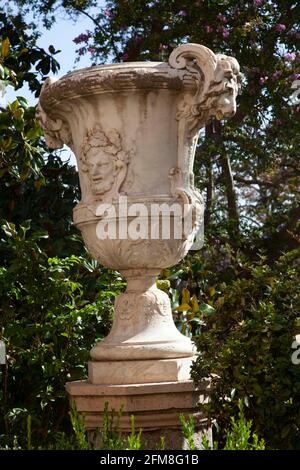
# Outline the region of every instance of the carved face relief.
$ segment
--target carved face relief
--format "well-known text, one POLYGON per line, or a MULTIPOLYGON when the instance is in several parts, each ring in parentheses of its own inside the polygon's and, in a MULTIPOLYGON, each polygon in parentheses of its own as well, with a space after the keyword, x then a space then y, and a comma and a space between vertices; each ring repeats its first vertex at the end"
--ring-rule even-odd
POLYGON ((93 195, 98 199, 102 199, 102 195, 106 198, 113 198, 117 196, 122 185, 125 181, 127 174, 127 168, 133 151, 126 152, 123 148, 121 135, 115 128, 106 133, 102 129, 99 125, 95 125, 92 129, 88 130, 82 148, 82 154, 81 158, 82 164, 82 171, 87 172, 88 174, 93 195))
POLYGON ((88 151, 87 156, 89 173, 92 187, 92 190, 95 195, 101 195, 111 190, 114 183, 116 173, 115 172, 115 167, 114 160, 112 156, 104 152, 100 149, 96 147, 93 147, 88 151))
POLYGON ((217 55, 218 63, 216 71, 214 87, 215 87, 215 91, 218 97, 214 104, 215 104, 215 116, 219 119, 231 117, 236 113, 236 99, 239 89, 239 82, 240 72, 238 63, 234 58, 221 55, 217 55))

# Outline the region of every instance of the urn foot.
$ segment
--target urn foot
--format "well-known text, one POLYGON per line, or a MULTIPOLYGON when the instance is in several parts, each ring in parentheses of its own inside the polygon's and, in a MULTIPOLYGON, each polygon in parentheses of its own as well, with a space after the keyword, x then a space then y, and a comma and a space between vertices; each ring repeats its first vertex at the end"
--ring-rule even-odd
POLYGON ((169 297, 166 293, 156 287, 156 277, 158 270, 128 270, 123 272, 128 282, 126 291, 117 298, 115 304, 115 319, 110 333, 91 350, 91 358, 95 361, 114 361, 139 360, 189 358, 193 357, 196 351, 194 345, 190 339, 179 332, 174 324, 169 297))

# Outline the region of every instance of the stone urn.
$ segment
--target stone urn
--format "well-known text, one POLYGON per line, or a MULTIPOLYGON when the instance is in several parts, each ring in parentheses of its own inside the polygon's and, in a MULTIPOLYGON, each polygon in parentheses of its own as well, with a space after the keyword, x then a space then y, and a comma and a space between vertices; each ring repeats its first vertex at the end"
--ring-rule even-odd
POLYGON ((85 243, 92 256, 105 266, 120 271, 127 281, 127 290, 116 299, 114 321, 110 334, 91 349, 88 381, 68 384, 67 388, 72 398, 90 396, 90 405, 78 401, 77 406, 91 416, 100 415, 102 403, 99 397, 105 395, 115 405, 114 397, 128 394, 131 386, 135 385, 135 391, 168 383, 191 389, 190 367, 196 352, 192 341, 177 330, 174 324, 168 295, 156 287, 156 279, 161 270, 179 262, 192 246, 203 222, 204 199, 194 186, 193 163, 199 131, 213 117, 221 119, 235 115, 240 67, 234 58, 214 53, 206 47, 196 44, 184 44, 175 49, 169 57, 169 62, 138 62, 96 66, 73 72, 57 80, 49 77, 44 84, 40 95, 37 114, 44 131, 47 145, 53 149, 61 148, 64 144, 71 148, 77 159, 82 198, 74 209, 74 223, 80 229, 85 243), (91 396, 98 396, 98 404, 91 405, 91 396), (127 392, 117 392, 116 387, 127 386, 127 392))

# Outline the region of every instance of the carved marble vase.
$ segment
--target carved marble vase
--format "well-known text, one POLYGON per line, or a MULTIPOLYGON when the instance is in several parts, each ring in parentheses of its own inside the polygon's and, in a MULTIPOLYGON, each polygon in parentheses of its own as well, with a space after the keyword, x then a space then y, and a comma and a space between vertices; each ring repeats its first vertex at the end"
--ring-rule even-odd
POLYGON ((95 384, 132 384, 187 380, 192 359, 195 353, 191 340, 179 333, 174 324, 168 295, 156 287, 156 278, 162 269, 175 265, 185 256, 192 245, 203 214, 203 200, 193 183, 193 161, 199 130, 213 117, 220 119, 232 116, 235 112, 238 87, 239 67, 236 59, 215 53, 199 44, 185 44, 172 51, 168 63, 154 62, 141 62, 96 66, 76 71, 57 80, 47 79, 42 89, 38 107, 38 117, 44 130, 47 145, 51 148, 60 148, 65 144, 71 148, 77 159, 82 198, 74 210, 74 223, 81 231, 85 244, 92 255, 103 265, 120 271, 127 279, 127 290, 116 299, 114 324, 108 336, 92 349, 89 367, 89 382, 95 384), (162 224, 164 217, 170 219, 169 210, 162 211, 154 222, 149 220, 150 213, 140 212, 141 229, 147 228, 148 237, 135 239, 119 235, 100 240, 97 234, 97 226, 104 216, 98 208, 104 203, 115 208, 117 229, 126 229, 133 219, 130 208, 138 203, 149 209, 151 204, 163 204, 166 210, 175 203, 187 207, 180 215, 170 215, 176 224, 189 215, 191 221, 188 232, 177 238, 171 228, 169 238, 151 238, 151 223, 162 224))

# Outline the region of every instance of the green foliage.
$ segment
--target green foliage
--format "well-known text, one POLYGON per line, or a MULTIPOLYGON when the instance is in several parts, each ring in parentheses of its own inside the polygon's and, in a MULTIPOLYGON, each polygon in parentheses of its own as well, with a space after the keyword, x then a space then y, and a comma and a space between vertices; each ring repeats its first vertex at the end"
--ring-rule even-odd
POLYGON ((1 171, 0 175, 1 179, 7 179, 7 172, 15 180, 25 181, 31 173, 37 180, 40 175, 40 168, 43 164, 43 148, 38 141, 42 131, 35 120, 35 108, 29 107, 26 100, 19 97, 13 102, 9 104, 6 109, 1 112, 0 117, 0 128, 1 132, 0 141, 0 145, 1 171))
MULTIPOLYGON (((230 419, 240 400, 244 401, 246 406, 245 411, 247 418, 252 420, 255 432, 264 438, 268 448, 289 449, 299 449, 300 423, 299 407, 300 399, 300 384, 298 367, 291 362, 292 344, 295 336, 299 331, 300 286, 299 279, 299 250, 295 250, 281 256, 276 262, 270 265, 264 257, 254 263, 240 256, 232 259, 220 272, 206 271, 210 260, 203 263, 205 283, 214 287, 215 292, 210 301, 215 310, 202 316, 204 323, 201 334, 195 339, 200 353, 193 370, 193 378, 197 381, 204 377, 211 377, 212 383, 211 402, 205 407, 210 417, 216 419, 218 427, 223 431, 229 429, 230 419)), ((209 269, 218 268, 218 260, 216 255, 209 269)))
MULTIPOLYGON (((103 415, 103 424, 102 428, 96 431, 92 437, 93 445, 88 439, 84 424, 84 416, 78 414, 74 402, 69 413, 72 427, 72 432, 68 435, 64 432, 60 432, 56 433, 53 444, 46 448, 49 450, 143 450, 145 443, 142 439, 142 430, 136 433, 135 426, 135 420, 133 414, 131 417, 131 432, 127 436, 123 434, 120 429, 120 419, 122 415, 122 409, 116 413, 114 410, 109 411, 107 403, 106 403, 103 415)), ((246 421, 243 411, 243 406, 241 402, 239 404, 239 411, 237 421, 233 416, 231 419, 231 426, 226 436, 226 443, 223 450, 264 450, 265 444, 263 440, 259 440, 258 436, 251 431, 252 421, 246 421)), ((195 422, 192 416, 186 419, 182 414, 180 417, 183 435, 187 442, 189 450, 212 450, 210 442, 206 435, 201 434, 201 448, 199 449, 195 443, 194 439, 195 433, 195 422)), ((31 442, 31 416, 29 415, 27 419, 27 450, 33 449, 31 442)), ((13 442, 11 450, 16 450, 21 449, 17 437, 14 436, 13 442)), ((165 450, 165 439, 162 435, 156 450, 165 450)), ((3 448, 0 444, 0 449, 10 450, 8 444, 3 448)), ((214 443, 213 450, 218 449, 218 443, 214 443)), ((36 448, 40 451, 42 448, 39 444, 36 448)))
POLYGON ((240 399, 245 403, 245 416, 253 422, 254 431, 264 439, 268 448, 284 449, 288 448, 293 449, 299 447, 299 416, 300 386, 298 366, 293 364, 291 360, 293 340, 299 332, 300 293, 299 288, 299 266, 300 262, 299 249, 287 251, 276 260, 253 250, 258 239, 256 233, 252 233, 243 249, 247 256, 241 250, 237 251, 228 244, 222 243, 218 240, 206 245, 200 252, 190 255, 178 266, 162 272, 161 276, 170 282, 169 292, 176 320, 180 329, 193 337, 199 351, 199 357, 193 368, 192 374, 195 381, 200 381, 204 377, 210 377, 212 382, 210 402, 202 408, 216 425, 216 438, 224 447, 226 439, 225 435, 231 425, 231 416, 235 415, 240 399), (194 313, 191 298, 198 298, 198 307, 194 313), (192 318, 197 318, 198 322, 193 324, 192 318))
POLYGON ((78 414, 76 410, 75 404, 73 403, 71 407, 70 416, 73 431, 74 431, 76 446, 79 450, 89 450, 90 447, 87 440, 86 433, 84 425, 84 421, 83 417, 78 414))
POLYGON ((180 418, 181 426, 182 424, 183 435, 187 442, 189 450, 195 450, 197 449, 196 445, 194 441, 195 427, 195 422, 193 417, 191 415, 187 420, 184 415, 181 415, 180 418))
POLYGON ((119 422, 122 415, 122 408, 116 414, 115 410, 112 410, 110 415, 108 408, 108 403, 106 403, 103 418, 103 424, 102 428, 100 432, 101 448, 105 450, 119 450, 124 449, 124 442, 120 428, 119 422))
POLYGON ((226 438, 226 442, 223 450, 265 450, 265 443, 263 439, 259 440, 257 434, 253 433, 251 443, 251 435, 252 421, 247 421, 244 415, 242 402, 239 403, 239 411, 238 420, 231 416, 231 430, 227 433, 226 438))
POLYGON ((68 405, 64 388, 65 381, 83 378, 86 372, 85 367, 91 346, 108 332, 111 324, 113 301, 119 290, 123 288, 123 282, 117 274, 112 275, 106 270, 93 265, 93 274, 90 273, 92 263, 88 258, 72 256, 63 259, 49 258, 40 247, 38 241, 46 234, 34 232, 29 237, 30 225, 28 221, 18 228, 12 223, 3 224, 3 235, 2 243, 7 261, 0 269, 1 324, 4 328, 4 339, 7 345, 8 362, 7 377, 1 377, 1 381, 6 383, 5 390, 0 395, 4 411, 0 424, 2 431, 13 437, 17 428, 26 428, 27 415, 32 415, 32 423, 40 435, 33 436, 34 439, 46 439, 48 434, 66 425, 66 420, 68 405), (91 275, 96 278, 93 284, 93 298, 90 291, 91 275))
POLYGON ((138 433, 136 432, 135 427, 135 419, 133 414, 131 417, 131 432, 128 437, 128 450, 141 450, 142 448, 142 443, 141 439, 142 433, 142 429, 140 429, 138 433))
MULTIPOLYGON (((34 24, 29 24, 25 22, 22 14, 12 15, 5 13, 3 9, 0 15, 0 37, 1 41, 0 58, 0 78, 3 85, 11 85, 16 88, 21 88, 26 82, 30 90, 35 92, 37 97, 41 88, 41 81, 51 72, 56 74, 60 67, 54 56, 61 51, 55 51, 54 46, 49 47, 48 52, 36 45, 36 41, 38 37, 38 33, 34 24)), ((14 110, 15 117, 21 116, 22 112, 17 112, 14 110)), ((34 129, 31 134, 35 134, 34 129)))
POLYGON ((103 426, 97 430, 92 437, 93 444, 89 443, 85 429, 83 416, 79 415, 76 410, 75 405, 72 406, 70 414, 73 432, 71 436, 67 436, 63 433, 58 434, 54 446, 55 449, 100 450, 142 450, 142 440, 141 442, 142 430, 136 433, 134 415, 131 416, 131 433, 127 435, 122 434, 120 427, 120 419, 123 413, 121 408, 117 413, 113 410, 109 411, 107 402, 106 402, 103 414, 103 426))
MULTIPOLYGON (((252 421, 247 421, 244 415, 243 406, 241 400, 239 403, 239 411, 237 419, 231 416, 231 424, 227 432, 225 444, 222 450, 265 450, 265 443, 263 439, 259 439, 257 435, 252 432, 252 421)), ((195 430, 195 422, 193 417, 185 418, 182 414, 181 419, 183 434, 188 444, 189 450, 200 450, 196 445, 194 440, 195 430)), ((212 450, 211 445, 208 438, 205 434, 201 434, 201 450, 212 450)), ((213 446, 213 450, 218 450, 218 444, 216 441, 213 446)))

